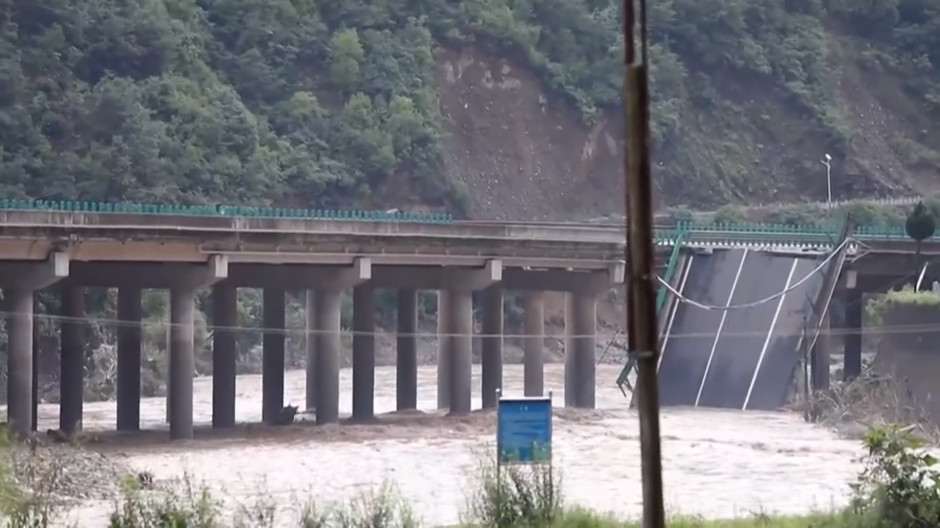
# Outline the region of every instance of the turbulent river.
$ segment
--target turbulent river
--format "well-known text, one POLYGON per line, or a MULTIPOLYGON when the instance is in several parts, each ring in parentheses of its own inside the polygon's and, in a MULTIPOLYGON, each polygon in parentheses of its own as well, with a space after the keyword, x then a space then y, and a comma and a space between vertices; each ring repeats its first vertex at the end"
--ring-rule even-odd
MULTIPOLYGON (((148 442, 139 446, 108 448, 134 469, 150 471, 159 480, 190 475, 216 489, 226 500, 245 505, 256 503, 258 494, 267 494, 286 511, 307 500, 337 501, 386 482, 393 483, 427 525, 443 525, 458 522, 481 452, 494 444, 494 416, 479 413, 465 419, 433 418, 405 420, 392 424, 298 428, 290 435, 250 434, 237 438, 202 439, 178 444, 148 442)), ((859 469, 856 460, 861 453, 858 442, 841 439, 828 430, 805 423, 795 414, 681 409, 665 409, 662 415, 663 450, 667 505, 670 511, 714 517, 740 516, 763 511, 797 513, 844 504, 850 483, 859 469)), ((641 483, 637 416, 614 383, 619 367, 598 366, 597 411, 557 411, 554 429, 556 466, 560 472, 567 503, 630 517, 641 515, 641 483)), ((260 422, 261 376, 239 376, 237 384, 237 419, 242 422, 260 422)), ((395 372, 393 367, 376 369, 376 413, 390 412, 395 407, 395 372)), ((116 415, 113 401, 85 405, 84 430, 112 429, 116 415)), ((419 408, 431 412, 436 408, 435 366, 419 368, 419 408)), ((70 513, 81 526, 101 525, 113 504, 93 500, 70 513)), ((211 378, 198 378, 195 387, 195 419, 199 424, 211 421, 211 378)), ((142 401, 142 419, 144 428, 165 428, 165 399, 152 398, 142 401)), ((303 404, 304 372, 287 372, 285 401, 303 404)), ((546 388, 555 391, 555 405, 562 405, 563 366, 546 364, 546 388)), ((522 393, 522 365, 505 365, 504 390, 507 395, 522 393)), ((351 370, 341 372, 341 413, 351 411, 351 370)), ((57 405, 42 405, 40 411, 40 429, 57 427, 57 405)), ((474 408, 479 408, 480 371, 474 366, 474 408)))

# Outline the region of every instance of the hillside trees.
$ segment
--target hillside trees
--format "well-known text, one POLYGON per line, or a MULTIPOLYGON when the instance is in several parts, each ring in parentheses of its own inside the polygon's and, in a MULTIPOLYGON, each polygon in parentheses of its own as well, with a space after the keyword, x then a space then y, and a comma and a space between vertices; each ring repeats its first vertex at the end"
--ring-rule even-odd
MULTIPOLYGON (((550 89, 568 99, 589 122, 619 105, 622 72, 618 3, 611 0, 85 0, 0 0, 0 196, 79 200, 264 204, 307 207, 384 207, 379 191, 391 175, 402 176, 421 205, 440 208, 460 207, 442 164, 442 129, 433 74, 436 47, 472 45, 532 67, 550 89)), ((743 121, 728 93, 738 83, 777 93, 801 110, 825 137, 829 153, 844 153, 852 132, 828 88, 830 37, 836 31, 864 41, 882 69, 902 74, 907 89, 935 109, 940 108, 940 7, 930 0, 664 0, 651 3, 653 124, 658 176, 713 201, 728 201, 740 175, 751 170, 754 157, 745 154, 735 166, 728 162, 735 137, 711 152, 700 149, 704 134, 692 132, 698 118, 740 125, 743 121)))

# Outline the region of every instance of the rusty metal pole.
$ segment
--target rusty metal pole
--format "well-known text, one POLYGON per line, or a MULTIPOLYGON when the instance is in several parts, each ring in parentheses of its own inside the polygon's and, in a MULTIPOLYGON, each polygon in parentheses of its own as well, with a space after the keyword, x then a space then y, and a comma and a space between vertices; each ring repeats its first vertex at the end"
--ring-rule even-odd
POLYGON ((661 447, 657 369, 659 356, 655 300, 656 277, 653 265, 653 225, 650 147, 648 43, 646 0, 639 0, 639 19, 634 8, 634 0, 623 0, 623 30, 625 50, 625 71, 623 101, 627 149, 625 154, 626 258, 629 274, 627 289, 627 313, 628 347, 637 364, 636 399, 640 425, 643 501, 643 528, 665 528, 661 455, 661 447), (635 29, 639 25, 640 53, 637 57, 635 29))

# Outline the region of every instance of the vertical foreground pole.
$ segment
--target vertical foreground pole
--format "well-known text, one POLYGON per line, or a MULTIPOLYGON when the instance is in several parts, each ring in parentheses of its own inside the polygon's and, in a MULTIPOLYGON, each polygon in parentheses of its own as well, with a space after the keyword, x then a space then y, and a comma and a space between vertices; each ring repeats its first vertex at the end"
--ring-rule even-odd
POLYGON ((625 48, 624 111, 626 126, 627 147, 625 159, 626 253, 627 266, 629 270, 627 323, 629 351, 637 361, 637 405, 639 413, 643 495, 643 528, 665 528, 657 371, 659 357, 655 303, 656 276, 653 266, 652 190, 651 177, 649 110, 648 38, 646 0, 639 0, 639 20, 634 11, 634 0, 624 0, 623 13, 623 27, 625 48), (640 56, 638 61, 635 45, 634 30, 637 24, 640 30, 640 56))

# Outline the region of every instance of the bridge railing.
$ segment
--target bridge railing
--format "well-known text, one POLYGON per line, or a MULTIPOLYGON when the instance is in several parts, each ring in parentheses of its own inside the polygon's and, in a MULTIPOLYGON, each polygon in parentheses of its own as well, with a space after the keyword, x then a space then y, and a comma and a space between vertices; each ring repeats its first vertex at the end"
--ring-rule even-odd
MULTIPOLYGON (((408 222, 425 223, 450 223, 455 221, 450 213, 366 210, 354 209, 314 209, 220 205, 194 205, 112 202, 12 199, 0 199, 0 210, 45 211, 104 214, 108 213, 187 216, 213 216, 326 220, 408 222)), ((681 222, 671 226, 657 226, 654 239, 660 246, 673 246, 678 239, 690 243, 728 243, 794 245, 827 245, 839 234, 839 225, 800 225, 769 223, 711 223, 681 222)), ((873 226, 857 226, 851 236, 861 240, 908 239, 903 227, 873 226)), ((591 224, 595 228, 623 231, 620 225, 600 226, 591 224)), ((569 225, 584 225, 575 223, 569 225)))
POLYGON ((347 209, 313 209, 216 205, 191 205, 115 202, 69 201, 56 201, 9 199, 0 199, 0 210, 53 211, 84 213, 115 213, 190 216, 220 216, 276 218, 379 221, 420 222, 431 223, 448 223, 454 221, 450 213, 436 213, 347 209))
MULTIPOLYGON (((673 227, 661 228, 656 232, 656 242, 665 245, 671 245, 680 238, 686 242, 713 243, 765 243, 785 245, 830 244, 839 235, 841 228, 839 224, 823 225, 803 225, 760 223, 727 223, 705 224, 690 222, 680 222, 673 227)), ((909 239, 903 227, 879 226, 857 226, 852 233, 853 237, 860 240, 909 239)))

